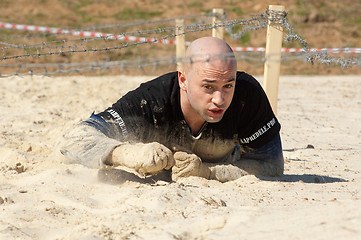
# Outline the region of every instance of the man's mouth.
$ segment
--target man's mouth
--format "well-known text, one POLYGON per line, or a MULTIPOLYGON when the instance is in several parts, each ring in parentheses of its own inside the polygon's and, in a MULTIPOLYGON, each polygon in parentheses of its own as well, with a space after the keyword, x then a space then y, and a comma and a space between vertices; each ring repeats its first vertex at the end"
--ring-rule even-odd
POLYGON ((212 114, 211 115, 215 116, 219 116, 223 114, 224 110, 225 109, 219 108, 213 108, 208 111, 212 114))

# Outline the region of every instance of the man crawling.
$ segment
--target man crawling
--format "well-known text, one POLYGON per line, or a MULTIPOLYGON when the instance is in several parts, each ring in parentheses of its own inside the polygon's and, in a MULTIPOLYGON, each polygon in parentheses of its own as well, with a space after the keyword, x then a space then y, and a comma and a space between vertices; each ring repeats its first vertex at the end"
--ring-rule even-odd
POLYGON ((283 176, 284 162, 280 137, 280 125, 272 110, 266 95, 259 83, 250 75, 237 71, 237 64, 233 51, 225 41, 211 37, 205 37, 193 41, 185 53, 188 60, 180 71, 168 73, 148 82, 142 84, 136 89, 127 93, 109 108, 98 114, 92 114, 90 118, 78 124, 63 134, 61 144, 61 153, 67 157, 89 167, 96 168, 107 166, 121 166, 132 169, 140 173, 153 175, 165 170, 171 170, 172 181, 183 177, 196 176, 226 182, 248 174, 267 176, 283 176))

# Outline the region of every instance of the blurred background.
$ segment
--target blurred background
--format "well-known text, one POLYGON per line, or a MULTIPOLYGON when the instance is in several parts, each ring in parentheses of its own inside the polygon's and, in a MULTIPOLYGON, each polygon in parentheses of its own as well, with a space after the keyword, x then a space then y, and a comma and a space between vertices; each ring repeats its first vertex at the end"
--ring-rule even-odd
MULTIPOLYGON (((38 74, 43 75, 115 75, 119 74, 134 75, 155 75, 176 70, 175 57, 175 44, 149 43, 141 39, 127 39, 123 40, 100 37, 94 33, 111 34, 107 36, 126 36, 174 41, 175 18, 184 18, 187 43, 201 36, 211 36, 212 30, 207 28, 211 22, 211 12, 213 8, 223 8, 225 12, 224 21, 231 23, 231 30, 225 32, 224 39, 233 47, 266 47, 266 28, 258 28, 257 23, 270 5, 284 5, 288 21, 293 30, 307 42, 309 48, 346 48, 346 52, 332 51, 326 54, 336 59, 328 64, 316 62, 312 63, 305 60, 304 56, 298 54, 282 53, 281 75, 350 75, 361 74, 361 53, 349 49, 361 47, 361 0, 315 0, 311 1, 301 0, 254 1, 248 0, 210 0, 206 1, 196 0, 173 1, 169 0, 108 0, 104 1, 88 0, 0 0, 1 11, 0 44, 1 53, 0 70, 1 76, 38 74), (353 62, 345 66, 341 66, 337 59, 353 62), (230 35, 239 33, 236 39, 230 35), (54 28, 46 30, 37 27, 54 28), (93 37, 83 33, 93 33, 93 37), (64 32, 70 29, 74 32, 64 32)), ((254 75, 263 75, 264 52, 260 51, 239 52, 239 69, 254 75)), ((283 47, 300 49, 304 47, 299 41, 283 42, 283 47)))

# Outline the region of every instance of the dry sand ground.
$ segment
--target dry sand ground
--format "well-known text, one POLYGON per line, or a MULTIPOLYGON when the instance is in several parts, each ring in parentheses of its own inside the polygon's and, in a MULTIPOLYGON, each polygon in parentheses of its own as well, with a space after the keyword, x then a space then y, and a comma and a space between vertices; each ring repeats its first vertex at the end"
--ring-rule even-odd
POLYGON ((92 111, 102 111, 128 90, 151 77, 116 76, 112 77, 89 77, 75 76, 54 78, 43 77, 5 78, 0 79, 0 239, 243 239, 361 239, 361 97, 360 76, 282 76, 280 82, 278 117, 282 125, 286 175, 282 178, 267 178, 247 176, 232 182, 223 184, 198 178, 190 178, 174 183, 159 181, 149 184, 136 182, 114 183, 98 181, 98 171, 78 165, 65 164, 53 150, 58 137, 64 129, 88 117, 92 111))

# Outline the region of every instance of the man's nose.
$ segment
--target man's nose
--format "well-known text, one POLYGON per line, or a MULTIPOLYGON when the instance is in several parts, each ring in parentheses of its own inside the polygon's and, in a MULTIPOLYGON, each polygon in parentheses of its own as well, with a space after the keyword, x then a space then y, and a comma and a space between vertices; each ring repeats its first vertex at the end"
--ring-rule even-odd
POLYGON ((212 98, 212 103, 213 103, 218 106, 221 106, 224 102, 224 95, 222 91, 217 90, 217 91, 214 92, 212 98))

